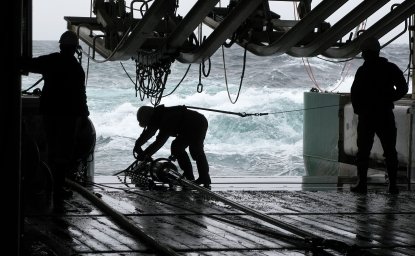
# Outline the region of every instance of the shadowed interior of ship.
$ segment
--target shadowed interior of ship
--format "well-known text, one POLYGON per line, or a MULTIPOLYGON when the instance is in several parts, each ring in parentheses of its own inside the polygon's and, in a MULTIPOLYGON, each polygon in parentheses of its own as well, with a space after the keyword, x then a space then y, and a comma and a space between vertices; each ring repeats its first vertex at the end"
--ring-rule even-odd
MULTIPOLYGON (((287 54, 296 57, 311 57, 320 55, 329 58, 352 58, 358 54, 360 44, 369 37, 381 38, 415 13, 415 0, 406 0, 397 5, 371 26, 359 31, 353 31, 361 23, 390 1, 385 0, 373 1, 363 1, 334 24, 326 22, 327 18, 345 4, 348 0, 324 0, 312 9, 309 1, 299 1, 298 20, 282 20, 277 11, 270 8, 271 0, 230 0, 227 7, 218 7, 219 0, 198 0, 183 18, 177 14, 178 0, 133 1, 127 7, 124 0, 95 0, 93 8, 94 17, 64 17, 70 30, 74 31, 92 50, 90 58, 96 61, 111 61, 132 59, 140 66, 153 70, 160 69, 167 74, 172 62, 201 63, 208 59, 219 47, 237 44, 253 54, 260 56, 287 54), (203 37, 194 32, 202 23, 213 29, 209 36, 203 37)), ((5 93, 8 97, 1 103, 4 119, 2 143, 8 150, 2 157, 3 162, 10 162, 10 171, 4 179, 14 181, 10 218, 16 221, 6 232, 13 240, 9 245, 9 252, 14 255, 22 255, 22 227, 28 228, 35 239, 51 242, 54 249, 74 254, 117 253, 156 255, 151 247, 137 239, 126 230, 121 230, 101 208, 93 206, 79 193, 64 206, 65 213, 31 213, 27 216, 22 215, 21 166, 21 75, 16 65, 11 65, 5 69, 13 79, 13 86, 7 87, 5 93), (91 236, 92 246, 77 239, 86 235, 91 236), (104 236, 98 231, 104 230, 115 239, 105 237, 104 241, 97 241, 104 236), (107 246, 108 239, 115 243, 115 247, 107 246), (29 221, 23 224, 24 217, 28 217, 29 221), (57 230, 50 231, 50 225, 57 230)), ((408 192, 398 196, 385 208, 378 207, 391 199, 382 194, 374 194, 370 200, 378 202, 369 207, 362 197, 342 193, 324 194, 302 193, 305 202, 297 195, 286 192, 275 195, 268 193, 268 202, 261 206, 247 203, 249 199, 256 202, 265 198, 261 196, 246 194, 240 202, 258 210, 271 209, 266 213, 276 219, 281 216, 292 223, 300 222, 307 236, 317 230, 315 238, 329 234, 331 248, 347 243, 349 248, 354 246, 380 253, 399 251, 400 255, 413 255, 413 232, 411 226, 414 222, 413 206, 409 203, 414 194, 408 192), (381 225, 369 226, 365 220, 370 218, 389 224, 387 230, 381 225), (348 212, 349 203, 358 210, 348 212), (328 203, 327 207, 318 212, 323 203, 328 203), (281 197, 279 207, 273 200, 281 197), (393 232, 389 231, 389 225, 394 225, 393 232), (301 202, 293 205, 293 198, 301 202), (375 235, 369 234, 372 230, 376 230, 375 235)), ((169 241, 172 248, 183 254, 205 252, 219 253, 223 252, 254 253, 260 250, 265 254, 271 251, 282 253, 288 250, 304 252, 305 246, 309 246, 307 237, 299 243, 298 237, 278 233, 278 239, 264 234, 270 226, 264 222, 259 231, 257 222, 248 227, 246 219, 240 225, 233 220, 242 213, 223 207, 222 203, 206 200, 203 195, 195 194, 189 198, 189 209, 181 208, 184 213, 171 217, 171 204, 159 211, 153 206, 166 203, 153 200, 136 202, 137 195, 129 196, 100 188, 104 198, 103 202, 115 204, 124 215, 130 215, 150 233, 158 226, 162 230, 174 230, 169 241), (196 244, 189 238, 183 243, 178 243, 175 236, 180 228, 179 222, 188 222, 187 227, 201 232, 190 236, 202 234, 209 238, 201 238, 196 244), (212 216, 221 214, 230 219, 214 220, 212 216), (234 235, 223 244, 219 244, 229 233, 234 235), (291 239, 295 247, 286 244, 287 238, 291 239), (202 213, 188 210, 198 208, 202 213), (206 208, 199 203, 207 204, 206 208)), ((4 33, 11 36, 5 47, 13 50, 6 52, 6 59, 18 60, 21 56, 31 56, 32 2, 21 0, 8 3, 11 14, 16 16, 10 26, 6 26, 4 33)), ((167 242, 163 233, 157 233, 156 238, 167 242)), ((232 198, 237 202, 239 194, 232 198)), ((179 198, 177 205, 185 201, 179 198)), ((45 255, 56 255, 51 252, 45 255)), ((394 38, 382 46, 392 42, 394 38)), ((327 253, 323 255, 339 255, 327 253)), ((37 158, 31 160, 38 162, 37 158)))

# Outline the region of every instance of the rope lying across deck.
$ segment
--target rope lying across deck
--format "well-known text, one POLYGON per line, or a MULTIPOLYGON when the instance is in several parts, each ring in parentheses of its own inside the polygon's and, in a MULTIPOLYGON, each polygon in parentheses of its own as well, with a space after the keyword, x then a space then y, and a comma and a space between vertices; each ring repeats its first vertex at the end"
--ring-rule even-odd
POLYGON ((157 252, 158 255, 165 256, 178 256, 178 254, 166 245, 158 241, 144 232, 140 229, 132 222, 122 214, 117 211, 103 201, 88 190, 79 184, 68 179, 66 179, 66 184, 89 200, 101 210, 109 215, 115 222, 133 235, 144 241, 148 245, 157 252))

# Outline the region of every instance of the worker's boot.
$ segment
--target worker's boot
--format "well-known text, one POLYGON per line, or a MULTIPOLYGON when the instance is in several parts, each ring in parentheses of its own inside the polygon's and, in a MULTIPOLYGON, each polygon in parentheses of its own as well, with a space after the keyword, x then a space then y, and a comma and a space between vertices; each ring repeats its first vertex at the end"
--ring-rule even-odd
MULTIPOLYGON (((184 154, 182 154, 179 159, 177 159, 179 166, 183 171, 183 175, 186 179, 190 181, 194 181, 195 180, 191 163, 186 153, 184 154)), ((173 155, 172 155, 168 158, 172 161, 176 161, 176 157, 173 155)))
POLYGON ((399 190, 397 184, 397 173, 396 169, 394 170, 388 171, 388 180, 389 178, 388 192, 391 194, 399 194, 399 190))
POLYGON ((199 178, 195 180, 195 183, 199 185, 203 185, 205 188, 210 189, 211 187, 211 180, 209 176, 205 176, 207 177, 199 177, 199 178))
POLYGON ((356 184, 351 187, 351 192, 358 193, 367 193, 367 169, 359 169, 358 167, 358 180, 356 184))
POLYGON ((194 181, 195 180, 194 175, 192 170, 184 170, 183 176, 188 180, 190 181, 194 181))
POLYGON ((196 164, 198 169, 199 177, 195 181, 196 184, 203 185, 205 188, 210 189, 211 189, 211 179, 209 173, 209 167, 205 156, 204 154, 197 158, 196 160, 196 164))

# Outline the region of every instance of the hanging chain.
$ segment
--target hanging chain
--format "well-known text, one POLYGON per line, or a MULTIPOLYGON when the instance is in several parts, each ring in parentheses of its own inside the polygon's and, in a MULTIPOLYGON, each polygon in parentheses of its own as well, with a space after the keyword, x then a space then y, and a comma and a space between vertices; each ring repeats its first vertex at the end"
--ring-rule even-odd
POLYGON ((166 85, 167 79, 171 71, 171 61, 166 61, 162 63, 156 63, 149 65, 136 61, 136 80, 135 85, 136 95, 137 97, 137 91, 142 101, 146 98, 150 99, 152 104, 155 106, 159 105, 166 85))
MULTIPOLYGON (((170 58, 164 59, 159 59, 158 51, 152 50, 145 50, 137 52, 136 65, 136 78, 135 83, 136 97, 139 95, 141 102, 146 98, 150 99, 152 105, 156 106, 160 104, 166 85, 168 77, 171 72, 171 65, 175 59, 170 58)), ((171 2, 171 4, 167 9, 164 15, 163 21, 167 31, 169 19, 176 16, 178 1, 171 2)), ((154 0, 145 0, 140 8, 140 12, 142 16, 148 11, 149 7, 148 3, 154 0)), ((163 33, 159 33, 159 36, 165 37, 167 35, 163 33)))

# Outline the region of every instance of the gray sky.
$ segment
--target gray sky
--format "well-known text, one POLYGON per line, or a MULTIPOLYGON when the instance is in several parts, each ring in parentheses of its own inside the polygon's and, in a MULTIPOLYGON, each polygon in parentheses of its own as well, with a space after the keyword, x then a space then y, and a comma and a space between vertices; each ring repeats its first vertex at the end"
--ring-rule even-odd
MULTIPOLYGON (((91 0, 33 0, 33 40, 58 40, 59 36, 66 30, 66 23, 63 17, 66 16, 72 16, 89 17, 90 13, 91 0)), ((293 3, 291 1, 281 2, 271 2, 270 0, 272 10, 277 13, 280 14, 282 19, 293 19, 294 13, 293 3)), ((331 17, 329 17, 328 22, 337 20, 342 15, 355 6, 364 0, 350 0, 331 17)), ((191 7, 197 0, 179 0, 179 15, 180 13, 183 17, 191 7)), ((388 12, 392 4, 402 2, 398 0, 393 0, 384 8, 383 8, 375 15, 368 20, 368 24, 374 23, 383 14, 388 12)), ((397 41, 397 43, 408 43, 407 34, 406 34, 397 41)), ((385 38, 391 38, 399 32, 399 28, 392 32, 385 38)), ((317 5, 322 0, 313 0, 313 6, 317 5)), ((228 1, 221 1, 223 6, 227 5, 228 1)))

